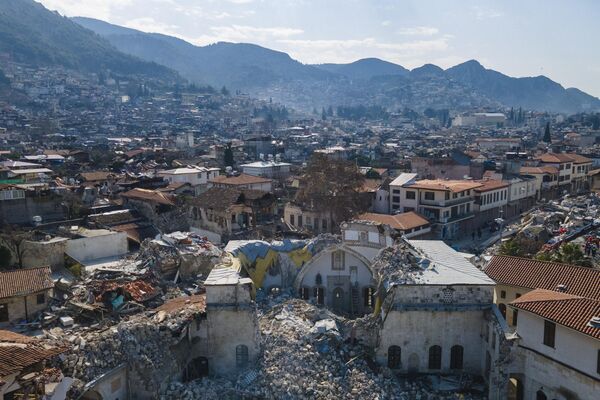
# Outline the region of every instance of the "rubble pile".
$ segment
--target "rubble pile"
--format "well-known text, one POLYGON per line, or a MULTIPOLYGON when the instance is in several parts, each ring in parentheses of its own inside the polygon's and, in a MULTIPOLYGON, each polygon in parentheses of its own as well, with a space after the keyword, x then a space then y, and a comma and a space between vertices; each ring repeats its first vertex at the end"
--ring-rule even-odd
POLYGON ((115 325, 101 329, 97 327, 62 329, 57 327, 45 332, 46 338, 55 343, 68 344, 72 349, 62 360, 61 370, 68 376, 87 382, 115 368, 124 363, 128 363, 133 380, 139 387, 143 387, 152 393, 158 393, 160 387, 169 377, 174 378, 181 369, 170 348, 180 342, 185 336, 187 324, 201 313, 204 313, 205 302, 203 294, 198 296, 184 297, 167 303, 155 310, 138 314, 115 325))
POLYGON ((213 244, 206 238, 190 232, 174 232, 169 234, 164 234, 156 239, 147 239, 142 242, 139 253, 138 259, 144 260, 157 272, 164 277, 174 277, 178 272, 180 277, 184 279, 193 278, 200 274, 207 275, 218 262, 222 253, 220 249, 213 244))

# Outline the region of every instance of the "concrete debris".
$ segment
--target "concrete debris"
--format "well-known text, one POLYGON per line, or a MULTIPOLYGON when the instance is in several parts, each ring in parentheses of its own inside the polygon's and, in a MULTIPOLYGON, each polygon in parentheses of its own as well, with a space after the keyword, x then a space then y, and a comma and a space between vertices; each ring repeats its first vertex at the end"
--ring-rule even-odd
POLYGON ((180 343, 185 336, 187 327, 190 322, 205 312, 205 301, 203 295, 183 298, 172 302, 168 302, 156 310, 140 313, 109 327, 94 326, 63 329, 56 327, 44 332, 44 336, 52 343, 68 345, 73 349, 62 358, 61 370, 66 374, 84 383, 127 362, 132 383, 136 388, 144 388, 153 397, 163 389, 171 379, 176 379, 180 374, 181 368, 174 352, 170 351, 171 347, 180 343))
POLYGON ((218 262, 222 253, 220 249, 213 244, 206 238, 194 233, 186 232, 174 232, 169 234, 164 234, 155 240, 147 239, 141 243, 138 259, 143 260, 163 277, 174 277, 179 271, 179 277, 183 279, 189 279, 194 278, 200 274, 206 276, 218 262))
POLYGON ((413 380, 397 378, 390 369, 378 367, 373 360, 367 347, 353 336, 356 321, 348 320, 298 299, 291 299, 284 295, 282 301, 271 299, 262 303, 262 314, 259 321, 261 331, 263 353, 257 364, 239 374, 235 382, 222 379, 203 378, 187 383, 172 382, 160 398, 166 400, 199 398, 206 399, 305 399, 309 398, 328 399, 481 399, 485 397, 474 394, 457 394, 455 388, 447 382, 438 388, 425 378, 413 380))

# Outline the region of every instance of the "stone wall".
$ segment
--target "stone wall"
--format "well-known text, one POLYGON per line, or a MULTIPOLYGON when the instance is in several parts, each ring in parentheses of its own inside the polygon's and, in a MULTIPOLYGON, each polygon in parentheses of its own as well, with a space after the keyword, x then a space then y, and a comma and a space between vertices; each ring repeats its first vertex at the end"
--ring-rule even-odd
MULTIPOLYGON (((49 291, 43 291, 25 296, 20 296, 3 299, 0 299, 0 304, 4 304, 8 306, 9 320, 11 322, 18 322, 26 319, 26 313, 28 316, 30 321, 40 312, 46 309, 49 295, 49 291), (37 294, 44 294, 44 301, 40 304, 37 303, 37 294)), ((5 323, 0 323, 0 326, 5 326, 9 324, 5 323)))

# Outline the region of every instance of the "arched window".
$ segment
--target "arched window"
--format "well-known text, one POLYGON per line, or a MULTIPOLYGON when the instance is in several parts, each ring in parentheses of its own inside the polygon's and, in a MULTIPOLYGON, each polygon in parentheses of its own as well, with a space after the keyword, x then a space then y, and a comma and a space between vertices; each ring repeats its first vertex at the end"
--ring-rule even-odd
POLYGON ((538 390, 536 393, 536 400, 547 400, 547 396, 545 394, 542 390, 538 390))
POLYGON ((304 300, 308 300, 310 296, 310 291, 308 287, 301 287, 300 290, 300 297, 304 300))
POLYGON ((454 345, 456 346, 452 346, 451 350, 450 367, 452 369, 462 369, 463 367, 463 347, 459 345, 454 345))
POLYGON ((238 345, 236 348, 236 364, 237 368, 245 368, 248 364, 249 357, 248 354, 248 347, 245 345, 238 345))
POLYGON ((506 320, 506 305, 502 303, 500 304, 498 305, 500 306, 498 306, 501 313, 505 320, 506 320))
POLYGON ((400 367, 401 363, 401 349, 399 346, 393 345, 388 348, 388 367, 391 369, 396 369, 400 367))
POLYGON ((363 289, 363 302, 364 307, 366 307, 373 308, 375 304, 375 289, 371 287, 367 287, 363 289))
POLYGON ((322 277, 320 273, 318 273, 315 278, 315 284, 318 286, 322 285, 322 277))
POLYGON ((440 346, 436 345, 429 347, 429 364, 428 368, 431 369, 441 369, 442 349, 440 346))

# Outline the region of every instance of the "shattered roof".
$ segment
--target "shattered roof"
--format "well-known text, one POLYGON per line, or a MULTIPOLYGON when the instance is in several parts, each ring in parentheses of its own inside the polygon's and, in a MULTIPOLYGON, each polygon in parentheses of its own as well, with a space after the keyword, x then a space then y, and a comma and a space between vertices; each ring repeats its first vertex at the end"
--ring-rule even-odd
POLYGON ((166 301, 165 303, 155 309, 157 311, 164 311, 170 313, 178 312, 183 309, 188 308, 196 308, 198 312, 206 312, 206 294, 198 294, 200 295, 184 296, 180 297, 166 301))
POLYGON ((6 331, 0 331, 0 376, 7 376, 11 374, 20 372, 30 366, 66 351, 65 349, 43 346, 42 342, 36 339, 6 331))
POLYGON ((22 269, 0 273, 0 298, 5 298, 17 296, 22 296, 50 289, 54 287, 54 284, 51 277, 51 271, 49 267, 40 267, 34 268, 22 269))

